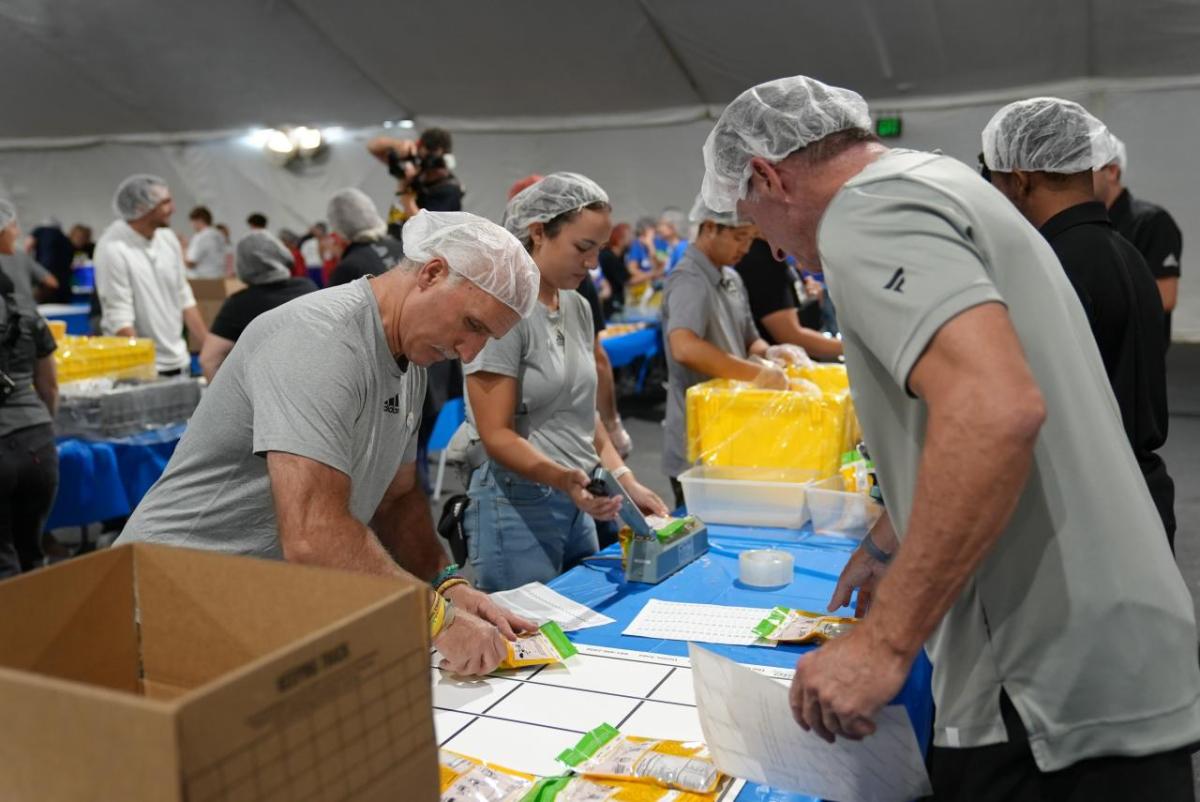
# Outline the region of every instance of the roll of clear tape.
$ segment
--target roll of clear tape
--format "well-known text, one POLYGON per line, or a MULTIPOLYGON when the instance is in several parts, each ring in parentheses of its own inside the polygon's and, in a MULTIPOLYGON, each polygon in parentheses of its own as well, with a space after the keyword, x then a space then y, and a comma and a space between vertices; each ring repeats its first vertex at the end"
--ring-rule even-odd
POLYGON ((794 560, 790 553, 776 549, 755 549, 742 552, 739 557, 739 579, 743 584, 754 587, 772 588, 790 584, 792 580, 794 560))

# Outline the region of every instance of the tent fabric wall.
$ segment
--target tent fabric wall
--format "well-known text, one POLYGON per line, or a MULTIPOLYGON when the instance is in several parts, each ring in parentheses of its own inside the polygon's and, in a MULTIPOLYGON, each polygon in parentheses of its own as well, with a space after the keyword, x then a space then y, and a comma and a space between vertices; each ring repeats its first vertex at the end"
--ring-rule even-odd
MULTIPOLYGON (((106 142, 68 148, 0 148, 0 192, 15 200, 26 228, 51 215, 65 223, 86 222, 99 231, 111 218, 111 195, 119 180, 134 172, 154 172, 169 180, 180 211, 175 219, 176 230, 186 231, 186 210, 196 203, 210 204, 217 218, 229 224, 236 238, 246 231, 244 217, 253 210, 267 214, 274 229, 284 226, 299 230, 324 217, 325 202, 335 190, 348 186, 362 187, 384 210, 395 186, 381 165, 366 154, 365 141, 383 130, 368 128, 348 131, 331 145, 326 159, 298 173, 274 165, 240 136, 180 142, 106 142)), ((533 172, 572 170, 588 174, 604 186, 613 200, 616 219, 630 221, 672 205, 687 210, 698 189, 703 170, 699 149, 712 124, 703 106, 669 113, 577 121, 574 130, 554 130, 556 123, 526 124, 513 120, 471 125, 454 133, 459 174, 467 188, 466 209, 499 221, 507 189, 515 180, 533 172)), ((1200 201, 1193 165, 1198 164, 1189 132, 1200 130, 1200 86, 1188 82, 1157 87, 1097 88, 1086 83, 1054 88, 1057 93, 1086 104, 1126 141, 1129 151, 1128 183, 1134 193, 1170 209, 1184 232, 1183 276, 1174 323, 1175 339, 1200 340, 1200 201)), ((982 99, 961 98, 916 103, 903 113, 904 137, 889 144, 920 149, 936 149, 975 165, 981 128, 1006 98, 999 95, 982 99)), ((874 105, 882 110, 904 105, 885 101, 874 105)))

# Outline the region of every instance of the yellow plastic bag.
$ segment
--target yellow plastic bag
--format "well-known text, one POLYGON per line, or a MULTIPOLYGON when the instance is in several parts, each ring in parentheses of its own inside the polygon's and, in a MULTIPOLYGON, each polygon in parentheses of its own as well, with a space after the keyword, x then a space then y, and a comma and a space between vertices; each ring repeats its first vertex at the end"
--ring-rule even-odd
POLYGON ((857 623, 857 619, 825 615, 783 607, 775 607, 768 616, 754 628, 754 632, 766 640, 783 643, 821 643, 848 634, 857 623))
POLYGON ((714 802, 718 792, 703 794, 679 791, 642 783, 592 779, 576 776, 543 779, 524 802, 714 802))
POLYGON ((534 787, 537 780, 534 776, 497 766, 491 765, 479 760, 441 749, 439 754, 440 788, 442 802, 522 802, 534 787))
POLYGON ((519 637, 515 642, 507 642, 508 655, 500 665, 499 669, 512 669, 535 665, 551 664, 561 662, 577 653, 576 649, 556 622, 551 621, 542 625, 536 633, 519 637))
POLYGON ((622 735, 617 729, 608 724, 603 724, 584 735, 576 746, 561 753, 558 760, 582 776, 592 779, 653 784, 665 788, 703 794, 714 793, 723 779, 704 743, 648 739, 622 735))

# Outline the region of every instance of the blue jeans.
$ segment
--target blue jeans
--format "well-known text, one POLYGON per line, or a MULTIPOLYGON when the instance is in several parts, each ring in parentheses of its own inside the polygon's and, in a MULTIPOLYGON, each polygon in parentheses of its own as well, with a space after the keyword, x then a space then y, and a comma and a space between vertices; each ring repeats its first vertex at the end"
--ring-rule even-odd
POLYGON ((468 492, 470 502, 465 512, 463 525, 468 541, 468 556, 477 587, 486 592, 511 589, 533 581, 547 582, 582 559, 598 551, 597 533, 593 519, 579 510, 565 493, 526 479, 489 460, 472 472, 468 492))

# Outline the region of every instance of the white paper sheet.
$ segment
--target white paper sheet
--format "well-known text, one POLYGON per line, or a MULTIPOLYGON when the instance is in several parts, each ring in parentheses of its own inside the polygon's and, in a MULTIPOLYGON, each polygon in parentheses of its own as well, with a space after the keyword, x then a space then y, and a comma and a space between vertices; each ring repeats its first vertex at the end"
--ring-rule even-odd
POLYGON ((659 639, 722 644, 775 646, 773 642, 763 640, 753 632, 753 628, 770 615, 771 609, 671 602, 651 598, 624 631, 625 635, 659 639))
POLYGON ((705 740, 719 768, 728 774, 782 790, 825 798, 866 802, 901 802, 931 793, 930 784, 907 712, 902 706, 887 706, 876 719, 877 732, 861 741, 838 739, 833 745, 800 728, 792 718, 787 688, 694 644, 689 646, 697 704, 705 740))
POLYGON ((556 592, 540 582, 533 582, 514 589, 490 594, 490 598, 517 614, 540 623, 552 620, 559 624, 564 631, 573 631, 613 623, 614 619, 601 614, 556 592))

